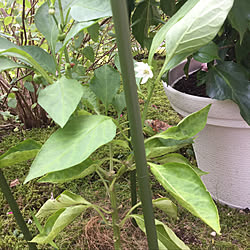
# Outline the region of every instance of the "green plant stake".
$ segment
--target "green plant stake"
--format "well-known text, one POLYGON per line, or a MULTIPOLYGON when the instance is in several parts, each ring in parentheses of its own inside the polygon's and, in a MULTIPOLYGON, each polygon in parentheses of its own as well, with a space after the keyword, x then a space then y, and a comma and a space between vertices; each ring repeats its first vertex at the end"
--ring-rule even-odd
POLYGON ((158 249, 158 245, 154 220, 151 191, 149 181, 145 152, 144 141, 141 123, 140 113, 137 94, 135 77, 131 50, 129 30, 127 8, 125 1, 121 1, 111 0, 111 3, 116 33, 117 44, 118 48, 124 88, 131 131, 132 144, 134 152, 139 185, 146 230, 149 249, 158 249))
POLYGON ((1 169, 0 170, 0 186, 3 193, 8 203, 19 226, 23 234, 25 239, 27 242, 29 246, 29 249, 37 249, 36 245, 37 244, 33 243, 28 242, 32 240, 32 236, 25 222, 23 217, 15 200, 12 194, 9 186, 7 182, 1 169))
POLYGON ((6 152, 0 156, 0 185, 2 191, 8 203, 23 234, 25 239, 28 243, 29 247, 29 249, 37 249, 37 248, 35 243, 32 243, 28 242, 32 240, 32 236, 28 229, 23 217, 15 200, 12 194, 9 186, 5 178, 2 170, 1 169, 2 168, 30 159, 35 157, 41 146, 40 144, 30 139, 28 139, 11 148, 6 152))

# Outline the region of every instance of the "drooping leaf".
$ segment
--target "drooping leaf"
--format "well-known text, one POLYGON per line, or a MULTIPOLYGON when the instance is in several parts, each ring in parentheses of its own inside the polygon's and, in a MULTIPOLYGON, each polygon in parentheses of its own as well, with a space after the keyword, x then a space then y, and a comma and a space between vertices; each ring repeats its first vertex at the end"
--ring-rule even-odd
POLYGON ((51 243, 54 238, 69 224, 79 215, 83 212, 88 208, 93 205, 80 196, 70 192, 66 190, 60 195, 55 199, 49 199, 42 207, 38 212, 36 216, 39 218, 44 218, 50 215, 50 216, 45 224, 44 228, 40 229, 40 233, 32 239, 32 241, 40 244, 51 243))
POLYGON ((205 2, 201 0, 180 20, 174 25, 170 28, 165 37, 166 41, 166 53, 167 57, 166 60, 171 59, 174 55, 186 53, 192 53, 196 51, 201 47, 211 41, 215 36, 224 22, 225 19, 233 4, 233 0, 227 0, 221 1, 209 0, 205 2))
POLYGON ((177 219, 177 208, 176 206, 170 199, 166 198, 160 198, 152 200, 153 206, 156 207, 161 210, 169 216, 175 219, 177 219))
MULTIPOLYGON (((232 6, 234 0, 227 0, 221 1, 209 0, 205 2, 203 1, 198 1, 186 14, 173 25, 169 28, 165 34, 166 46, 166 58, 163 66, 161 71, 159 75, 161 76, 164 72, 166 66, 171 59, 175 56, 181 54, 185 54, 189 55, 197 51, 201 47, 210 42, 216 35, 220 28, 224 22, 226 17, 232 6)), ((184 4, 180 11, 186 5, 184 4)))
POLYGON ((115 96, 112 102, 112 103, 116 110, 118 114, 118 116, 119 118, 123 110, 126 106, 126 103, 125 96, 124 92, 122 92, 116 95, 115 96))
POLYGON ((239 105, 241 115, 246 122, 250 125, 250 82, 248 76, 249 73, 240 65, 233 62, 224 62, 217 65, 210 69, 207 75, 206 82, 206 88, 207 94, 211 97, 219 100, 223 100, 230 99, 239 105))
POLYGON ((180 204, 194 215, 201 219, 218 233, 220 233, 220 228, 218 212, 216 207, 209 193, 206 189, 200 178, 194 170, 189 165, 180 163, 174 163, 170 162, 163 165, 158 165, 153 163, 149 163, 151 172, 153 173, 155 177, 161 184, 180 204))
POLYGON ((57 39, 59 32, 58 28, 56 24, 51 15, 49 15, 49 7, 47 2, 46 2, 41 6, 40 6, 36 12, 34 19, 35 24, 38 30, 43 34, 47 41, 53 54, 55 53, 56 47, 57 39))
POLYGON ((141 45, 142 47, 146 47, 145 46, 149 48, 149 42, 151 45, 151 39, 150 39, 148 34, 150 25, 159 23, 160 19, 160 17, 157 8, 153 5, 153 1, 144 0, 139 3, 136 8, 132 17, 132 32, 136 39, 141 45))
POLYGON ((101 18, 106 17, 112 16, 111 6, 109 0, 94 0, 90 1, 86 0, 82 0, 80 1, 76 1, 76 2, 71 8, 70 14, 75 20, 80 22, 93 20, 101 18))
POLYGON ((104 116, 99 116, 90 115, 86 116, 81 116, 73 118, 65 125, 65 127, 58 130, 46 141, 41 150, 33 162, 28 175, 26 178, 25 182, 53 171, 57 171, 67 169, 80 163, 87 159, 96 149, 112 140, 116 133, 116 127, 111 118, 104 116))
POLYGON ((72 114, 75 110, 83 94, 83 89, 80 83, 76 80, 70 79, 65 78, 67 77, 63 77, 53 84, 48 86, 44 89, 39 92, 38 102, 46 111, 50 115, 52 119, 62 127, 65 125, 72 114))
POLYGON ((239 32, 240 36, 240 43, 241 41, 242 43, 245 32, 248 30, 250 31, 250 21, 249 17, 250 5, 250 1, 248 0, 234 0, 234 3, 232 8, 229 14, 228 18, 233 28, 237 30, 239 32))
MULTIPOLYGON (((155 219, 156 232, 157 232, 158 243, 159 249, 180 250, 187 250, 190 248, 184 244, 184 242, 179 239, 171 229, 164 224, 158 220, 155 219)), ((144 233, 146 233, 146 230, 144 222, 143 216, 134 214, 129 216, 135 219, 137 224, 144 233)))
POLYGON ((24 141, 11 148, 6 152, 0 156, 0 168, 6 167, 34 158, 39 151, 41 147, 41 144, 31 139, 28 139, 24 141))
POLYGON ((96 162, 93 161, 89 159, 88 159, 83 162, 75 166, 60 171, 52 172, 47 174, 43 177, 38 180, 38 182, 43 182, 58 183, 62 183, 85 177, 95 172, 96 168, 96 162))
POLYGON ((217 45, 213 42, 211 42, 206 45, 202 47, 194 54, 193 58, 198 61, 203 63, 207 63, 220 58, 218 54, 218 49, 217 45))
POLYGON ((59 195, 56 199, 48 199, 39 210, 36 215, 37 218, 45 218, 56 212, 58 210, 72 206, 81 205, 88 205, 92 204, 79 195, 73 193, 67 190, 64 191, 64 192, 59 195))
POLYGON ((145 139, 145 143, 156 138, 182 140, 188 139, 194 136, 200 132, 205 126, 207 121, 207 117, 211 104, 209 104, 204 108, 187 116, 178 123, 178 125, 171 127, 166 130, 151 137, 146 140, 145 139))
POLYGON ((21 49, 28 53, 30 55, 31 55, 34 60, 39 63, 39 65, 49 72, 55 75, 56 71, 56 65, 54 59, 53 61, 53 57, 44 50, 36 46, 22 46, 21 49))
POLYGON ((186 2, 175 15, 168 20, 166 24, 163 25, 161 29, 157 32, 153 39, 149 53, 149 54, 148 62, 150 66, 152 64, 153 56, 156 51, 161 44, 165 39, 165 37, 169 29, 175 24, 189 12, 200 0, 190 0, 186 2))
POLYGON ((120 76, 119 72, 118 72, 110 66, 109 65, 105 65, 95 70, 94 75, 92 79, 90 84, 90 88, 102 102, 105 106, 106 110, 108 109, 108 105, 111 104, 114 97, 117 93, 118 90, 120 86, 120 76))
POLYGON ((59 210, 49 217, 41 233, 34 237, 31 241, 31 242, 35 242, 39 244, 43 244, 50 243, 59 233, 77 217, 86 210, 89 206, 87 205, 77 205, 71 207, 63 208, 59 210))
MULTIPOLYGON (((48 58, 50 62, 53 58, 46 52, 42 50, 43 49, 37 47, 36 50, 36 54, 39 50, 41 52, 40 56, 33 55, 40 61, 35 60, 30 53, 32 53, 33 49, 29 49, 28 53, 26 52, 27 48, 20 46, 18 46, 4 38, 0 38, 0 54, 13 57, 16 57, 23 60, 28 63, 30 67, 30 63, 36 70, 38 70, 48 83, 52 83, 52 80, 48 75, 45 70, 41 65, 45 65, 43 64, 47 62, 46 61, 48 58), (46 54, 47 53, 46 55, 44 58, 45 52, 46 54)), ((50 64, 49 62, 47 63, 50 64)), ((49 69, 52 70, 54 69, 49 69)))
POLYGON ((28 66, 26 65, 17 63, 11 60, 6 57, 2 56, 0 56, 0 72, 4 71, 5 70, 13 69, 18 68, 25 68, 28 66))

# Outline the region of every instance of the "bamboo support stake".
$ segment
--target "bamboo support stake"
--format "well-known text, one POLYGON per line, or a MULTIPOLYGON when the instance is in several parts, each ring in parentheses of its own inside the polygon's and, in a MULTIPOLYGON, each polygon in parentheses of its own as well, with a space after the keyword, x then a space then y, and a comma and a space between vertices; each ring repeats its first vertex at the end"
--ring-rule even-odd
POLYGON ((156 250, 158 249, 157 235, 155 226, 152 202, 152 194, 149 183, 149 178, 146 159, 143 134, 142 130, 140 112, 137 93, 135 77, 130 40, 129 24, 128 21, 127 5, 125 0, 111 0, 111 3, 116 34, 116 39, 118 48, 124 88, 131 131, 131 140, 134 152, 138 181, 140 192, 140 196, 142 204, 148 244, 149 249, 156 250))

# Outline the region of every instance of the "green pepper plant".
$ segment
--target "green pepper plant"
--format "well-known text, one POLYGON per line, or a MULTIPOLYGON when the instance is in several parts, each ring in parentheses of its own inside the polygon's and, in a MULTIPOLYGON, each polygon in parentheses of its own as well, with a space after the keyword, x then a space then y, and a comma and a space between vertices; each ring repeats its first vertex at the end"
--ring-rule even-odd
MULTIPOLYGON (((134 83, 132 88, 136 87, 134 70, 129 42, 122 43, 124 34, 129 31, 121 25, 129 21, 125 12, 126 19, 122 19, 118 4, 111 0, 112 8, 109 0, 59 0, 44 3, 35 13, 35 23, 38 29, 44 36, 50 48, 50 54, 35 46, 19 46, 1 37, 0 53, 5 59, 12 57, 36 70, 48 85, 39 91, 38 102, 60 128, 50 136, 41 148, 34 161, 24 183, 39 177, 39 182, 62 183, 85 177, 94 173, 98 175, 106 190, 110 201, 110 210, 92 203, 81 196, 66 190, 54 199, 48 199, 35 216, 40 233, 31 240, 35 243, 55 245, 54 240, 59 233, 77 217, 88 209, 94 209, 106 224, 113 228, 115 249, 121 249, 120 231, 126 221, 132 217, 144 232, 149 232, 147 218, 154 219, 150 206, 161 209, 170 217, 177 218, 177 207, 169 198, 152 199, 151 191, 145 194, 142 189, 149 190, 147 167, 144 163, 144 171, 139 170, 140 159, 148 165, 152 174, 177 202, 220 234, 219 214, 216 207, 200 178, 203 173, 195 168, 181 155, 173 152, 192 142, 195 135, 204 128, 210 105, 185 118, 177 125, 145 139, 142 145, 136 144, 143 138, 141 125, 145 120, 148 106, 155 84, 149 84, 148 99, 140 121, 131 113, 139 111, 134 107, 130 108, 129 100, 138 104, 137 93, 128 94, 131 86, 126 86, 126 82, 134 83), (71 42, 75 42, 80 33, 97 24, 102 18, 112 16, 113 9, 119 57, 115 61, 116 69, 108 64, 96 69, 90 81, 86 83, 81 71, 81 65, 76 65, 72 68, 70 59, 72 55, 66 50, 71 42), (136 169, 141 195, 141 201, 135 205, 121 218, 119 214, 115 185, 124 174, 136 169), (93 153, 104 144, 109 146, 109 156, 102 159, 93 159, 93 153), (119 117, 127 106, 131 135, 127 135, 126 128, 119 117), (129 152, 124 159, 114 158, 114 145, 118 145, 129 152), (142 205, 144 215, 133 214, 133 210, 142 205), (116 111, 117 119, 109 115, 111 105, 116 111), (122 74, 125 94, 121 89, 120 70, 122 74), (38 220, 46 218, 46 223, 42 227, 38 220), (111 215, 111 224, 107 217, 111 215)), ((183 53, 197 50, 212 39, 220 29, 234 0, 214 1, 188 0, 157 34, 151 48, 157 48, 166 36, 169 52, 161 72, 157 79, 159 81, 163 71, 181 60, 183 53), (171 35, 167 31, 181 22, 171 35), (182 28, 183 22, 188 26, 184 33, 182 28)), ((158 238, 157 243, 160 249, 190 249, 174 233, 170 228, 155 218, 155 231, 158 238)), ((143 81, 152 76, 149 68, 136 63, 137 76, 143 81)), ((149 249, 153 249, 155 240, 148 235, 149 249)), ((126 10, 126 2, 121 0, 123 11, 126 10)), ((140 113, 136 113, 137 118, 140 118, 140 113)))

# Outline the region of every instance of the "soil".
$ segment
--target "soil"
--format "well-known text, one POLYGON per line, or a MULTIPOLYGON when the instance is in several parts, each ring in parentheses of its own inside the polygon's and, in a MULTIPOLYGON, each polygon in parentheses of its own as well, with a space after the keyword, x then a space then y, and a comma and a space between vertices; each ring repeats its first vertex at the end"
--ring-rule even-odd
POLYGON ((204 84, 197 86, 198 81, 197 79, 197 75, 198 71, 194 73, 190 75, 189 75, 188 79, 186 76, 184 77, 174 84, 173 88, 181 92, 192 95, 203 97, 208 97, 206 93, 206 85, 204 84))

